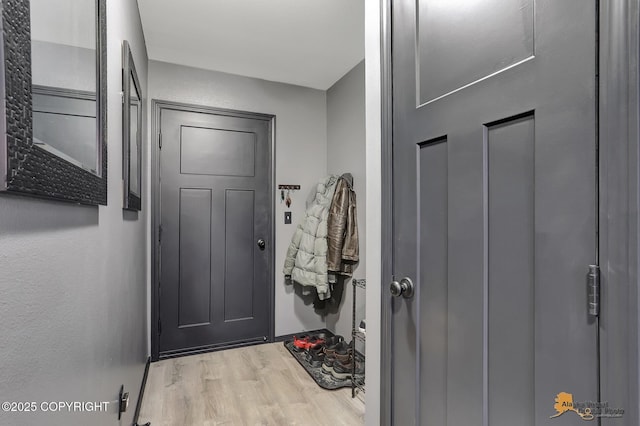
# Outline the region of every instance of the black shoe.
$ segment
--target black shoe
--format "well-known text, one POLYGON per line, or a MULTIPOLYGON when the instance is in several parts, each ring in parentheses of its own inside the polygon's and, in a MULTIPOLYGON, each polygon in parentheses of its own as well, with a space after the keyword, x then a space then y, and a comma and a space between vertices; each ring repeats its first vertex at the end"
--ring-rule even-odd
POLYGON ((318 346, 310 349, 307 355, 307 362, 313 367, 321 367, 324 361, 325 357, 325 349, 324 345, 318 345, 318 346))
POLYGON ((351 358, 350 362, 346 364, 336 360, 333 364, 331 373, 334 378, 339 379, 345 379, 350 378, 353 372, 353 362, 355 362, 355 377, 359 378, 363 377, 365 372, 364 363, 358 361, 351 358))
POLYGON ((352 357, 353 350, 351 343, 342 342, 342 343, 336 346, 335 352, 334 357, 335 355, 336 360, 344 364, 349 363, 352 357))
POLYGON ((341 341, 331 348, 325 348, 325 355, 324 360, 322 366, 324 372, 330 375, 333 370, 333 365, 336 360, 340 361, 341 360, 347 362, 349 358, 351 350, 349 345, 345 341, 341 341))
POLYGON ((325 341, 330 338, 328 334, 324 332, 319 332, 312 334, 311 337, 316 337, 314 338, 319 339, 325 341))
POLYGON ((311 364, 312 358, 317 358, 318 353, 322 354, 324 358, 324 351, 326 344, 324 341, 322 341, 309 347, 305 354, 305 360, 310 364, 311 364))
POLYGON ((346 354, 349 349, 350 345, 346 343, 341 336, 335 336, 340 338, 343 340, 339 340, 332 344, 326 344, 325 348, 325 352, 327 356, 334 357, 338 354, 346 354))
POLYGON ((345 341, 344 340, 344 337, 339 335, 334 335, 336 336, 327 337, 325 340, 325 344, 327 348, 331 349, 341 342, 345 341))

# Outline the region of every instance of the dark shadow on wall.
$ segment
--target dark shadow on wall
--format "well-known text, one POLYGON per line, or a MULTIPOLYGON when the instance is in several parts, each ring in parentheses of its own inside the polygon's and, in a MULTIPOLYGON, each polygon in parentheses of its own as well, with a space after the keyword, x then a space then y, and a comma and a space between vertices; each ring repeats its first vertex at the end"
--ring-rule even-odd
POLYGON ((350 288, 347 284, 351 283, 351 279, 343 276, 337 276, 338 281, 332 285, 332 297, 325 301, 316 301, 316 312, 322 314, 325 319, 327 329, 331 330, 335 332, 339 320, 344 309, 348 309, 349 314, 351 307, 344 307, 345 297, 344 292, 346 288, 350 288))
POLYGON ((95 226, 99 225, 99 208, 95 206, 88 206, 71 203, 6 194, 1 194, 0 199, 0 236, 7 235, 23 234, 95 226))
MULTIPOLYGON (((338 277, 338 282, 334 284, 331 284, 331 298, 327 300, 320 300, 314 288, 309 288, 310 292, 309 294, 303 294, 303 286, 296 283, 293 284, 293 288, 295 293, 303 302, 305 306, 313 305, 315 313, 324 316, 328 314, 334 314, 339 313, 343 299, 343 295, 345 284, 345 277, 338 277)), ((285 281, 285 285, 292 285, 286 282, 285 281)))
POLYGON ((309 294, 305 295, 304 293, 303 295, 303 286, 294 283, 293 286, 295 294, 302 300, 305 306, 309 306, 309 305, 313 304, 316 297, 316 295, 315 291, 313 291, 309 294))
POLYGON ((331 314, 338 314, 340 313, 345 285, 346 279, 342 276, 338 276, 336 283, 330 284, 331 292, 331 297, 326 300, 319 300, 317 297, 314 301, 314 307, 316 312, 324 316, 331 314))
POLYGON ((128 221, 137 221, 139 217, 139 211, 125 210, 122 211, 123 220, 128 221))

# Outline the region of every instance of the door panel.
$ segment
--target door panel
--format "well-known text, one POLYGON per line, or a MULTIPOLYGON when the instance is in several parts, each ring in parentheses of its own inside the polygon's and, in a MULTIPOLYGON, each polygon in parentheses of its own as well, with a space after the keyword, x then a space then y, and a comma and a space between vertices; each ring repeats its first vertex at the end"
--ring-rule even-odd
POLYGON ((181 126, 181 158, 180 162, 182 174, 216 175, 225 176, 242 176, 251 177, 255 176, 255 134, 248 132, 181 126))
POLYGON ((534 218, 534 158, 535 144, 534 131, 535 119, 531 115, 487 127, 486 147, 488 154, 488 162, 485 166, 488 172, 488 374, 489 424, 499 426, 513 425, 513 419, 520 418, 521 426, 534 426, 534 368, 535 363, 534 326, 535 229, 534 218))
POLYGON ((212 193, 211 189, 196 189, 182 188, 178 191, 180 195, 179 222, 179 245, 178 249, 179 267, 178 298, 179 302, 178 323, 179 327, 210 323, 211 277, 211 213, 212 193))
POLYGON ((506 1, 502 0, 490 0, 457 2, 455 13, 451 13, 451 6, 447 4, 447 0, 420 1, 417 11, 418 79, 419 104, 425 104, 520 62, 532 57, 534 50, 534 23, 533 0, 506 1))
POLYGON ((438 0, 392 1, 393 103, 393 273, 396 280, 409 276, 417 286, 413 299, 394 298, 392 305, 392 420, 395 425, 577 425, 583 422, 574 412, 552 420, 554 399, 559 392, 572 392, 576 401, 597 400, 597 327, 587 314, 585 279, 588 265, 595 262, 596 220, 595 2, 572 0, 557 2, 523 0, 450 2, 438 0))
POLYGON ((232 115, 186 111, 178 109, 161 109, 160 121, 162 146, 160 153, 161 223, 162 229, 160 279, 160 316, 162 331, 159 339, 161 355, 228 344, 267 339, 269 335, 270 313, 270 262, 271 209, 270 184, 271 144, 269 119, 237 117, 232 115), (267 245, 262 250, 257 243, 257 239, 264 239, 267 245))
POLYGON ((430 244, 420 248, 420 282, 430 281, 428 291, 419 291, 422 325, 420 344, 421 352, 421 383, 431 383, 420 394, 421 417, 428 415, 433 424, 445 424, 447 412, 447 399, 448 305, 447 231, 448 227, 448 162, 447 139, 440 139, 430 143, 420 145, 420 157, 419 174, 421 192, 420 197, 420 214, 419 218, 420 238, 430 237, 430 244))
POLYGON ((254 211, 255 199, 255 192, 247 190, 226 190, 225 228, 228 234, 225 240, 225 283, 231 283, 229 287, 225 286, 224 299, 224 321, 246 320, 253 318, 253 303, 255 279, 253 268, 238 267, 238 265, 252 265, 254 261, 254 251, 255 241, 253 224, 255 215, 254 211))

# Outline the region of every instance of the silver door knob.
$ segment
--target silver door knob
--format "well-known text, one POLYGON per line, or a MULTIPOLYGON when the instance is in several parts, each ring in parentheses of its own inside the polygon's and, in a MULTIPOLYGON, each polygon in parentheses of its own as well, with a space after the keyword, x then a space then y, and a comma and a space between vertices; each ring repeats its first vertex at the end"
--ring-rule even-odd
POLYGON ((394 281, 390 284, 390 292, 394 297, 398 297, 402 296, 408 299, 413 297, 415 291, 415 287, 411 279, 407 277, 400 280, 400 282, 394 281))
POLYGON ((257 246, 258 246, 260 250, 264 250, 266 246, 266 243, 264 239, 259 239, 257 242, 257 246))

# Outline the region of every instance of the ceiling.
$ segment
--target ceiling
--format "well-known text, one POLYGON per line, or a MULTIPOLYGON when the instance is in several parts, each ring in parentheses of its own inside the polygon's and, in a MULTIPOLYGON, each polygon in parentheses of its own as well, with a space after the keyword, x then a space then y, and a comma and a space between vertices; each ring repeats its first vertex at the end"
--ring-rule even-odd
POLYGON ((148 52, 150 59, 326 90, 364 58, 364 0, 138 0, 148 52))

